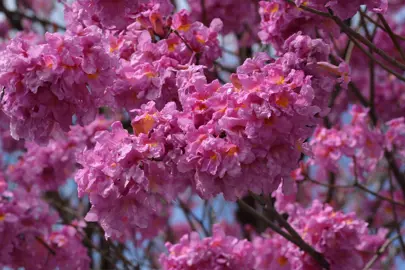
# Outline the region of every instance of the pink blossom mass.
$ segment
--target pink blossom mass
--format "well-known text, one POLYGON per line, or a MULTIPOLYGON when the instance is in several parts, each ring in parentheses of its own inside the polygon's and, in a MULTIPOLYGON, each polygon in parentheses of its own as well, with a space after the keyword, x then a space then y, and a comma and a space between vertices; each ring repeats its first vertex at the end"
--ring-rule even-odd
POLYGON ((0 4, 0 269, 55 270, 121 269, 128 270, 398 270, 405 268, 405 31, 405 0, 181 0, 61 0, 3 0, 0 4))

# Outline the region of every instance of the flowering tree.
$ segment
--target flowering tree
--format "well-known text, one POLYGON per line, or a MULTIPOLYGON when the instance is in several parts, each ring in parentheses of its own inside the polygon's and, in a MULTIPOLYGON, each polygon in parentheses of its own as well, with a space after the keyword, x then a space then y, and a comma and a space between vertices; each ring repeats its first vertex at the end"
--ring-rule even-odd
POLYGON ((1 146, 0 181, 0 267, 34 269, 153 269, 176 270, 334 270, 399 269, 404 255, 405 182, 405 21, 401 13, 405 2, 400 0, 267 0, 196 0, 180 1, 158 0, 77 0, 73 2, 54 3, 50 0, 0 1, 0 10, 4 15, 0 25, 1 146), (62 9, 65 25, 58 25, 49 18, 62 9))

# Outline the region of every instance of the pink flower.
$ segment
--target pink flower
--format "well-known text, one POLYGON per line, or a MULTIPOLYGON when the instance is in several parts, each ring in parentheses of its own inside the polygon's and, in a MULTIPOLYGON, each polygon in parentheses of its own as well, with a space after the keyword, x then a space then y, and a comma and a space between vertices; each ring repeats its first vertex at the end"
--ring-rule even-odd
POLYGON ((114 60, 99 43, 103 42, 102 34, 96 26, 84 29, 75 35, 46 34, 46 44, 35 45, 31 43, 24 37, 17 38, 10 43, 4 54, 6 64, 0 70, 0 84, 5 87, 2 110, 10 117, 10 127, 12 136, 17 139, 21 137, 41 143, 47 142, 49 138, 61 131, 68 131, 74 114, 77 118, 78 123, 82 125, 90 123, 96 116, 98 107, 109 103, 109 96, 105 89, 112 81, 111 77, 114 60))
POLYGON ((224 23, 224 27, 223 31, 225 35, 231 32, 241 33, 245 31, 252 31, 252 29, 247 30, 246 25, 251 27, 258 22, 258 18, 254 1, 236 1, 230 0, 222 1, 214 0, 204 1, 204 9, 201 5, 201 2, 198 0, 189 0, 188 2, 191 8, 191 17, 196 20, 200 21, 206 24, 211 21, 215 18, 221 19, 224 23))
MULTIPOLYGON (((304 209, 299 205, 295 203, 295 211, 290 213, 289 222, 298 233, 302 236, 304 240, 322 254, 330 264, 330 268, 334 270, 343 269, 363 269, 370 259, 370 257, 385 241, 386 230, 382 230, 378 234, 374 235, 369 234, 367 227, 367 223, 357 218, 354 213, 345 214, 339 211, 334 211, 329 205, 322 205, 319 201, 315 200, 310 208, 304 209)), ((255 248, 256 265, 258 269, 267 269, 272 266, 275 269, 321 269, 318 263, 311 257, 280 235, 269 232, 254 239, 253 244, 255 248)))
MULTIPOLYGON (((132 231, 134 227, 139 230, 152 229, 156 234, 161 227, 152 226, 154 220, 161 217, 167 218, 165 211, 167 202, 175 199, 177 195, 187 187, 189 176, 177 171, 175 164, 179 157, 184 144, 180 131, 176 126, 176 118, 177 111, 174 103, 169 103, 159 112, 151 101, 139 110, 133 112, 139 115, 133 120, 132 125, 136 135, 131 135, 122 128, 121 122, 115 122, 112 126, 112 130, 99 132, 96 136, 96 144, 93 149, 85 149, 78 157, 83 169, 79 170, 75 179, 78 185, 79 196, 89 195, 92 207, 86 217, 86 221, 98 221, 104 229, 107 237, 111 237, 122 240, 127 230, 132 231)), ((158 224, 164 225, 164 221, 158 224)), ((152 233, 145 231, 148 235, 152 233)))
POLYGON ((170 255, 161 254, 160 261, 164 270, 185 269, 199 269, 203 270, 214 269, 222 270, 229 269, 235 269, 246 270, 251 269, 254 262, 254 258, 252 253, 253 249, 252 245, 246 240, 239 240, 236 238, 231 236, 227 236, 220 226, 214 226, 214 231, 213 236, 202 239, 200 239, 198 234, 194 232, 184 235, 177 244, 173 244, 167 243, 166 245, 170 255))

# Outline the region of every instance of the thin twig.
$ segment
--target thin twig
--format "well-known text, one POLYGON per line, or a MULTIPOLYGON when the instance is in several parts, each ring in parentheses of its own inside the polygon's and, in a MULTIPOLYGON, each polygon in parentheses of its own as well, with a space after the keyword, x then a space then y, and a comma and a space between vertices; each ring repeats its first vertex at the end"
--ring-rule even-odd
POLYGON ((42 238, 38 236, 35 236, 35 239, 45 247, 52 255, 56 255, 56 253, 42 238))
POLYGON ((401 172, 397 164, 396 163, 393 153, 389 151, 385 150, 384 154, 392 171, 397 181, 401 188, 404 195, 405 197, 405 177, 401 172))
POLYGON ((255 216, 255 217, 260 219, 265 222, 268 227, 288 240, 293 243, 297 245, 298 245, 295 240, 295 239, 291 238, 293 237, 278 227, 271 221, 266 217, 258 212, 244 201, 240 199, 239 201, 238 199, 238 204, 248 212, 255 216))
POLYGON ((405 77, 404 77, 399 73, 393 70, 379 60, 377 59, 360 45, 357 41, 356 39, 349 35, 348 34, 349 39, 364 53, 370 58, 372 59, 381 66, 381 68, 394 75, 399 79, 403 81, 405 81, 405 77))
POLYGON ((202 13, 202 23, 206 25, 207 25, 208 21, 207 20, 207 15, 205 3, 205 0, 200 0, 200 2, 202 13))
MULTIPOLYGON (((368 15, 364 12, 360 11, 360 13, 363 13, 363 16, 368 20, 378 27, 379 28, 383 30, 385 32, 387 32, 383 25, 380 24, 378 20, 375 20, 368 15)), ((405 37, 394 33, 395 37, 402 40, 405 40, 405 37)))
POLYGON ((177 30, 172 31, 181 39, 186 46, 192 53, 192 55, 190 60, 195 56, 197 66, 199 63, 200 57, 200 53, 193 50, 191 46, 189 44, 180 34, 177 30))
POLYGON ((328 189, 328 190, 325 202, 328 203, 330 203, 333 199, 333 197, 335 189, 333 186, 335 184, 336 180, 336 176, 333 172, 329 172, 329 184, 331 185, 328 189))
POLYGON ((389 62, 393 65, 403 70, 405 70, 405 64, 399 62, 395 59, 387 54, 382 50, 376 46, 370 41, 366 38, 349 27, 337 16, 331 14, 331 18, 335 21, 348 36, 351 36, 359 41, 368 47, 372 49, 385 60, 389 62))
POLYGON ((195 225, 192 221, 189 215, 189 211, 188 208, 184 207, 182 203, 180 203, 180 208, 182 209, 183 213, 186 218, 189 225, 192 230, 193 231, 199 232, 198 231, 195 225))
POLYGON ((405 207, 405 203, 398 202, 392 199, 381 195, 371 190, 357 182, 351 185, 331 185, 322 183, 307 177, 306 176, 305 180, 313 183, 319 185, 330 188, 331 187, 339 189, 346 189, 355 188, 357 187, 363 191, 372 195, 382 200, 384 200, 390 202, 399 206, 405 207))
POLYGON ((379 258, 383 255, 385 251, 391 244, 393 242, 398 238, 402 236, 401 235, 397 235, 387 240, 386 241, 378 250, 376 253, 372 258, 366 265, 363 269, 364 270, 369 270, 379 258))
POLYGON ((386 31, 390 37, 394 45, 400 54, 403 61, 405 61, 405 55, 401 47, 401 46, 398 41, 397 38, 386 20, 382 14, 378 14, 379 19, 380 19, 384 26, 386 31))
POLYGON ((197 231, 195 226, 194 225, 194 224, 190 218, 190 216, 197 222, 203 231, 206 236, 209 236, 210 234, 206 228, 205 227, 203 221, 196 217, 192 211, 186 206, 186 204, 179 199, 178 199, 180 207, 184 213, 186 217, 188 222, 194 231, 197 231))
POLYGON ((235 73, 236 71, 236 69, 231 67, 224 66, 224 65, 217 61, 216 60, 214 64, 224 71, 231 73, 235 73))
MULTIPOLYGON (((399 238, 402 251, 405 255, 405 244, 401 235, 401 229, 400 224, 398 221, 398 216, 396 210, 396 205, 392 203, 394 222, 395 220, 395 228, 397 232, 400 236, 399 238)), ((390 193, 392 199, 393 198, 394 200, 394 189, 391 172, 389 172, 390 193)))
POLYGON ((353 91, 353 92, 362 105, 366 107, 369 107, 369 104, 367 100, 362 94, 360 91, 360 90, 353 82, 349 82, 349 85, 348 85, 351 91, 353 91))
POLYGON ((18 11, 11 11, 4 7, 3 1, 0 1, 0 11, 4 13, 7 18, 12 25, 12 26, 18 30, 23 30, 23 28, 21 22, 22 19, 27 19, 32 21, 41 23, 44 26, 51 26, 56 27, 62 30, 66 30, 66 28, 53 22, 38 17, 34 15, 33 16, 29 16, 17 10, 18 11))
POLYGON ((172 31, 180 38, 189 50, 193 53, 194 53, 194 51, 188 43, 180 34, 177 30, 172 31))

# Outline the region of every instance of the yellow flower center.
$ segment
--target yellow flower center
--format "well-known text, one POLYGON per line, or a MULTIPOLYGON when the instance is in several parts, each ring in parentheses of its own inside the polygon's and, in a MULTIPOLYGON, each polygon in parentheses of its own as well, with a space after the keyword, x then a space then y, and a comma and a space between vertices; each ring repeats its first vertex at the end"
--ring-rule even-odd
POLYGON ((90 79, 97 79, 99 76, 98 72, 97 72, 93 74, 87 74, 87 77, 90 79))
POLYGON ((150 132, 150 131, 153 127, 155 122, 153 118, 150 114, 146 114, 145 117, 140 120, 136 123, 133 123, 132 126, 137 136, 138 135, 141 133, 145 133, 146 134, 150 132))
POLYGON ((280 76, 275 82, 277 85, 281 85, 284 84, 285 80, 284 76, 280 76))
POLYGON ((149 79, 157 77, 157 74, 155 72, 149 71, 144 74, 149 78, 149 79))
POLYGON ((182 25, 176 30, 181 31, 188 31, 190 29, 191 25, 192 24, 184 24, 186 25, 182 25))
POLYGON ((288 259, 286 257, 282 256, 281 256, 277 258, 277 261, 280 266, 284 266, 288 263, 288 259))
POLYGON ((286 108, 288 107, 289 103, 288 97, 284 95, 279 96, 276 100, 276 104, 281 107, 286 108))
POLYGON ((237 146, 233 146, 227 151, 227 155, 231 156, 235 155, 238 151, 239 150, 237 146))

